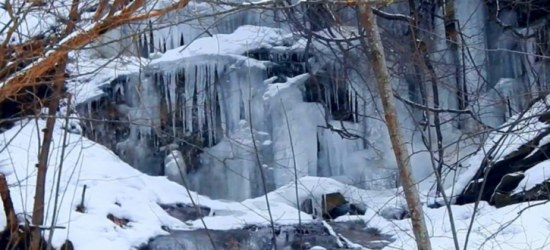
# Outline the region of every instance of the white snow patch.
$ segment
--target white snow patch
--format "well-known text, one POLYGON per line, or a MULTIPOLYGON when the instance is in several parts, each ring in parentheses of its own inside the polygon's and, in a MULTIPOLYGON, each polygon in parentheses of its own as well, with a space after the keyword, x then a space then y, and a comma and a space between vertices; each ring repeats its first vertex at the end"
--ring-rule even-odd
POLYGON ((282 44, 284 41, 292 38, 292 34, 280 29, 249 25, 245 25, 238 28, 231 34, 216 34, 210 37, 199 38, 188 45, 170 50, 165 53, 160 57, 151 61, 153 63, 177 61, 182 59, 199 55, 218 55, 222 54, 231 55, 241 55, 251 49, 255 49, 264 47, 269 48, 282 44))
MULTIPOLYGON (((60 198, 56 226, 66 227, 54 230, 53 247, 58 247, 67 239, 72 241, 76 249, 131 249, 143 244, 152 237, 167 233, 160 228, 166 225, 172 229, 191 230, 203 227, 200 220, 189 221, 187 225, 169 216, 158 204, 191 203, 190 198, 183 187, 162 177, 152 177, 141 173, 127 165, 105 148, 76 134, 68 134, 68 141, 63 161, 63 171, 59 167, 63 132, 60 121, 55 129, 47 180, 46 204, 47 208, 46 225, 51 225, 56 175, 61 172, 60 198), (131 220, 126 227, 119 227, 107 218, 108 214, 131 220), (85 213, 75 212, 84 186, 86 184, 85 213)), ((482 201, 478 209, 471 233, 469 246, 474 249, 492 249, 496 247, 508 249, 544 248, 547 244, 546 240, 550 217, 547 212, 550 204, 544 203, 525 209, 534 203, 519 204, 497 209, 482 201)), ((364 216, 341 216, 337 221, 362 219, 368 226, 380 229, 385 234, 391 234, 395 239, 389 247, 400 249, 416 249, 409 220, 389 221, 379 216, 379 211, 385 207, 405 205, 400 190, 368 191, 340 183, 330 178, 314 177, 305 177, 298 180, 298 203, 311 196, 340 191, 350 202, 366 204, 368 210, 364 216)), ((8 179, 16 212, 29 214, 32 209, 36 176, 35 167, 38 141, 37 134, 46 122, 31 120, 3 133, 4 143, 16 136, 0 155, 3 164, 2 171, 9 174, 8 179)), ((192 192, 192 197, 196 203, 213 209, 216 215, 203 218, 208 228, 221 230, 237 228, 252 224, 269 226, 269 215, 264 196, 246 200, 241 203, 236 202, 216 201, 192 192)), ((295 183, 290 183, 268 194, 272 216, 276 224, 297 224, 299 212, 303 223, 312 222, 311 216, 296 210, 295 183)), ((452 241, 452 233, 446 208, 432 209, 424 208, 433 249, 448 249, 452 241)), ((455 219, 459 241, 462 247, 471 218, 474 213, 473 205, 451 206, 455 219)), ((5 218, 1 216, 0 222, 5 226, 5 218)))
POLYGON ((537 185, 542 183, 550 178, 550 161, 545 161, 536 165, 524 172, 525 177, 521 181, 513 192, 514 193, 518 193, 523 191, 527 191, 533 188, 537 185))

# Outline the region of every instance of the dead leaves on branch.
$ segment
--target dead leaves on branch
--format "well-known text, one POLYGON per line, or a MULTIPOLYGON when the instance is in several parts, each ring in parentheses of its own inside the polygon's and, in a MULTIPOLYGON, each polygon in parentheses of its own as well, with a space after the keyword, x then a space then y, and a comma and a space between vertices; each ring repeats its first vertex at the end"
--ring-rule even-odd
MULTIPOLYGON (((2 66, 0 73, 0 102, 7 99, 11 99, 22 91, 26 87, 42 84, 40 80, 66 57, 69 52, 80 49, 108 31, 129 23, 145 20, 153 17, 157 17, 171 11, 183 8, 189 3, 189 0, 180 0, 166 7, 145 12, 139 11, 145 9, 145 4, 150 5, 150 1, 140 0, 129 1, 125 0, 117 0, 113 6, 118 8, 109 10, 109 13, 104 14, 107 10, 107 6, 106 1, 101 0, 94 16, 97 21, 87 26, 70 33, 60 35, 65 39, 55 39, 41 38, 31 39, 29 44, 13 45, 4 44, 4 46, 0 46, 0 66, 2 66), (22 54, 15 56, 11 52, 19 50, 22 54), (55 48, 48 51, 44 48, 55 48), (27 65, 22 70, 21 65, 27 65), (30 50, 24 50, 30 46, 30 50), (10 67, 5 67, 9 65, 15 65, 10 67)), ((71 13, 75 13, 79 10, 71 8, 71 13)), ((70 20, 75 15, 71 15, 70 20)))

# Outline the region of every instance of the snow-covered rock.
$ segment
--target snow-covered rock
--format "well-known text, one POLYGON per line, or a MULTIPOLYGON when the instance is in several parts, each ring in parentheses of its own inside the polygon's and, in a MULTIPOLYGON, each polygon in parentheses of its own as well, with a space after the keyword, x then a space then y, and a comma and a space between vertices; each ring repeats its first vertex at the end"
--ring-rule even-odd
POLYGON ((453 188, 458 195, 456 199, 457 205, 476 201, 478 197, 494 205, 502 206, 525 201, 546 199, 550 198, 550 193, 546 190, 547 182, 550 178, 548 164, 550 157, 546 154, 550 148, 550 111, 549 107, 550 97, 546 97, 533 103, 527 110, 512 117, 496 131, 492 132, 480 150, 463 164, 467 169, 465 173, 460 176, 458 182, 453 188))

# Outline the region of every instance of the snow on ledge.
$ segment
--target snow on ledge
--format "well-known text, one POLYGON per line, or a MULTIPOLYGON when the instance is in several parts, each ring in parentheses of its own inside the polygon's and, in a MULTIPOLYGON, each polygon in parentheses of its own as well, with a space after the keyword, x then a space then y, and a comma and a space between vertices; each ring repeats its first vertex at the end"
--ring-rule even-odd
POLYGON ((187 45, 166 51, 163 55, 153 60, 152 63, 171 62, 194 56, 203 55, 241 55, 250 50, 261 48, 271 48, 277 46, 283 45, 285 41, 292 39, 292 34, 281 29, 249 25, 239 26, 232 34, 216 34, 211 37, 206 37, 200 38, 187 45))

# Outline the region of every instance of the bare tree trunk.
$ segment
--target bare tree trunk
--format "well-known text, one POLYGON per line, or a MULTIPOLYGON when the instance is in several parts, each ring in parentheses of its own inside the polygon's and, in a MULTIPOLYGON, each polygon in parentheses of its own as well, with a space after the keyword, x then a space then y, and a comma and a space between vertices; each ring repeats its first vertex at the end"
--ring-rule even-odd
POLYGON ((42 248, 41 243, 41 225, 43 224, 44 216, 44 207, 46 179, 50 148, 53 137, 53 132, 56 119, 56 113, 61 97, 63 87, 66 64, 66 56, 57 66, 53 80, 55 92, 50 98, 48 108, 48 116, 46 122, 46 126, 43 130, 44 134, 43 141, 40 150, 37 167, 38 169, 33 209, 31 232, 31 241, 30 250, 38 250, 42 248))
POLYGON ((381 98, 385 116, 386 125, 389 132, 393 149, 399 169, 400 177, 408 207, 410 211, 412 224, 418 250, 431 250, 431 245, 417 188, 412 177, 411 169, 409 159, 408 152, 401 133, 399 123, 396 116, 396 109, 391 99, 393 95, 389 72, 386 65, 386 61, 381 39, 378 28, 375 15, 370 4, 362 4, 359 7, 361 25, 366 29, 368 42, 371 54, 370 58, 378 85, 378 90, 381 98))
POLYGON ((0 174, 0 194, 3 204, 5 214, 7 221, 7 226, 6 230, 9 230, 9 235, 10 237, 8 245, 5 247, 12 247, 17 245, 21 241, 21 236, 18 229, 19 225, 18 221, 13 205, 8 184, 6 178, 4 174, 0 174))

